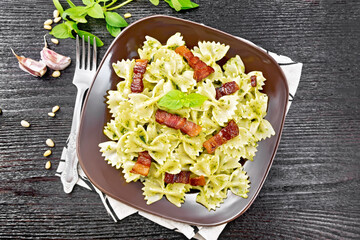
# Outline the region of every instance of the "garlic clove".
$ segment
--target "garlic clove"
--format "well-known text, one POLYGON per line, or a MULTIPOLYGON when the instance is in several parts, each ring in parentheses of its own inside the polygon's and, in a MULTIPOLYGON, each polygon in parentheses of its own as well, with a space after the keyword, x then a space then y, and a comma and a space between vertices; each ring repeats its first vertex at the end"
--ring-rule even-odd
POLYGON ((47 69, 46 64, 41 61, 37 61, 29 58, 25 58, 24 56, 18 56, 11 48, 12 53, 14 54, 18 61, 20 69, 21 69, 26 72, 27 72, 32 75, 37 77, 41 77, 46 73, 47 69))
POLYGON ((42 61, 50 68, 54 70, 62 70, 69 66, 69 65, 71 62, 71 58, 57 53, 55 51, 51 50, 47 47, 47 44, 45 36, 44 37, 44 41, 45 45, 41 52, 40 53, 42 61))
POLYGON ((42 51, 40 53, 42 61, 50 68, 54 70, 62 70, 69 66, 69 65, 71 62, 71 61, 70 57, 67 57, 57 53, 55 51, 51 50, 46 47, 44 47, 42 51))

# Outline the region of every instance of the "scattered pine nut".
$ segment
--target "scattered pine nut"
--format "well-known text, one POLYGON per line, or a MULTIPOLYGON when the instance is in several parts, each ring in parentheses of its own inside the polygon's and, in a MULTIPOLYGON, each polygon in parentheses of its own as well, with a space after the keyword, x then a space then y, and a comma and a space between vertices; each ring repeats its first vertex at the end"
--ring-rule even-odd
POLYGON ((61 108, 57 105, 53 107, 52 110, 53 113, 57 112, 57 111, 61 108))
POLYGON ((49 111, 48 116, 53 117, 55 117, 55 113, 51 112, 50 113, 49 111))
POLYGON ((58 23, 62 18, 61 17, 58 17, 54 18, 54 23, 58 23))
POLYGON ((53 24, 53 20, 51 19, 49 19, 45 21, 44 24, 45 25, 49 25, 53 24))
POLYGON ((49 25, 44 25, 44 29, 49 30, 51 30, 53 28, 49 25))
POLYGON ((59 45, 59 40, 54 38, 51 38, 51 42, 52 42, 57 45, 58 43, 59 45))
POLYGON ((57 70, 52 73, 52 77, 55 77, 56 78, 60 76, 61 75, 60 71, 57 70))
POLYGON ((45 165, 45 169, 47 169, 47 170, 51 168, 51 162, 49 161, 47 161, 45 165))
POLYGON ((52 139, 47 139, 46 141, 46 145, 50 147, 54 147, 55 145, 52 139))
POLYGON ((22 126, 26 128, 30 127, 30 123, 24 120, 22 120, 21 123, 22 126))
POLYGON ((132 15, 129 13, 125 13, 124 16, 124 18, 130 18, 132 15))
POLYGON ((53 11, 53 17, 55 18, 59 17, 60 14, 58 10, 57 9, 53 11))
POLYGON ((43 155, 45 157, 47 157, 51 155, 52 153, 52 151, 50 150, 46 150, 43 155))

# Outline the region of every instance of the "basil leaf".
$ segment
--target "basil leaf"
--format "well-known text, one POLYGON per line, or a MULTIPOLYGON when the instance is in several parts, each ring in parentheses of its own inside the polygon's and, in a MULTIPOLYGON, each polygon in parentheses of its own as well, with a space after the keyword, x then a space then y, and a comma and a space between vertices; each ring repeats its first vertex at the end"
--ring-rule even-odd
POLYGON ((178 90, 173 90, 171 91, 170 91, 165 95, 158 101, 158 105, 162 107, 165 107, 169 109, 175 110, 179 109, 183 107, 184 100, 186 96, 184 93, 178 90))
POLYGON ((157 6, 159 4, 159 0, 149 0, 153 5, 157 6))
POLYGON ((61 39, 65 39, 70 37, 73 38, 74 38, 71 31, 73 31, 64 23, 62 23, 55 26, 50 33, 52 35, 57 38, 61 39))
POLYGON ((189 103, 189 107, 198 107, 202 105, 208 98, 206 96, 196 93, 192 93, 186 96, 187 103, 188 101, 189 103))
POLYGON ((87 21, 85 17, 86 17, 87 13, 87 8, 82 6, 77 6, 79 7, 73 7, 66 10, 65 10, 63 14, 62 13, 63 18, 66 18, 67 15, 71 17, 70 18, 77 22, 84 23, 88 22, 87 21))
POLYGON ((174 5, 174 1, 176 1, 181 5, 181 9, 179 10, 185 10, 198 7, 199 5, 195 3, 191 2, 191 0, 164 0, 165 2, 169 4, 170 7, 175 9, 176 11, 180 11, 176 9, 174 5))
POLYGON ((104 18, 104 16, 102 8, 98 3, 95 3, 94 5, 89 8, 88 7, 87 13, 90 17, 95 18, 104 18))
POLYGON ((90 43, 93 44, 93 40, 95 36, 96 41, 96 45, 99 47, 103 46, 104 45, 102 41, 96 36, 88 32, 80 30, 77 30, 77 33, 81 39, 83 35, 84 37, 84 39, 87 43, 88 41, 88 37, 90 37, 90 43))
POLYGON ((60 0, 53 0, 53 3, 56 9, 59 11, 60 15, 63 15, 61 14, 65 11, 64 10, 60 2, 58 1, 60 0))
POLYGON ((70 30, 74 30, 76 33, 78 30, 78 28, 76 23, 72 21, 68 20, 65 22, 65 24, 70 30))
POLYGON ((106 27, 108 31, 113 37, 117 37, 117 35, 119 35, 121 31, 121 28, 117 27, 114 27, 108 24, 106 24, 106 27))
POLYGON ((171 2, 173 6, 173 7, 176 11, 180 11, 182 6, 178 0, 171 0, 171 2))
POLYGON ((94 0, 82 0, 83 4, 87 6, 92 5, 94 2, 94 0))
POLYGON ((70 0, 66 0, 69 5, 71 8, 76 7, 76 5, 70 0))
POLYGON ((183 10, 194 8, 198 7, 199 5, 193 2, 190 1, 192 0, 178 0, 182 7, 180 8, 183 10))
POLYGON ((106 23, 114 27, 124 27, 128 26, 128 24, 123 17, 118 14, 119 13, 113 12, 105 12, 105 17, 106 23))

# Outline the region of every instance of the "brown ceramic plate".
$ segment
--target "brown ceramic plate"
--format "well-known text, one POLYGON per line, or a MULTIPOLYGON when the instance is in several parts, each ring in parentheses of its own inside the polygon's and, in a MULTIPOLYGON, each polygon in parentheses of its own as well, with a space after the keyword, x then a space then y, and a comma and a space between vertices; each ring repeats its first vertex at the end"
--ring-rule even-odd
POLYGON ((218 225, 233 220, 245 212, 256 198, 262 186, 270 168, 278 146, 284 122, 286 107, 288 99, 288 86, 284 75, 275 60, 262 50, 241 40, 234 36, 200 24, 167 16, 154 16, 139 20, 126 28, 113 42, 106 53, 100 65, 90 90, 83 109, 78 140, 78 156, 83 170, 94 185, 110 196, 124 203, 136 208, 162 217, 195 225, 209 226, 218 225), (254 70, 262 71, 267 80, 264 91, 269 97, 268 112, 266 119, 273 125, 276 135, 259 143, 258 150, 253 162, 247 161, 244 167, 250 178, 251 184, 247 199, 236 196, 229 191, 228 197, 216 211, 209 211, 203 206, 195 202, 196 194, 187 194, 185 202, 179 209, 164 198, 148 206, 141 191, 143 185, 138 182, 126 183, 120 171, 107 164, 99 151, 98 143, 110 140, 103 135, 103 129, 110 117, 106 103, 107 90, 116 89, 116 85, 120 80, 113 71, 111 64, 116 60, 138 58, 137 49, 142 47, 146 35, 152 36, 164 44, 168 38, 179 31, 183 36, 187 46, 192 49, 199 41, 214 41, 230 45, 230 49, 225 57, 225 61, 236 55, 240 55, 245 65, 247 72, 254 70))

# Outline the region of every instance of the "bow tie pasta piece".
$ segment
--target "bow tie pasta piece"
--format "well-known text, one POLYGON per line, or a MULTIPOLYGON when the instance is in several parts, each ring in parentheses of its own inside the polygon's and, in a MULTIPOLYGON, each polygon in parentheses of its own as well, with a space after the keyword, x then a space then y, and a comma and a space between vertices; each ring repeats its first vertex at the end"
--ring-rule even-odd
POLYGON ((219 174, 227 172, 239 167, 241 167, 241 165, 239 162, 239 158, 235 158, 223 153, 224 152, 219 152, 219 166, 216 172, 217 173, 219 174))
POLYGON ((216 155, 206 154, 202 154, 202 155, 198 157, 196 162, 190 169, 192 172, 199 176, 203 175, 207 177, 211 176, 213 174, 218 170, 219 166, 219 157, 216 155))
POLYGON ((174 50, 178 47, 181 46, 185 45, 185 43, 183 39, 183 38, 179 32, 177 33, 176 33, 169 38, 166 43, 166 48, 174 50))
POLYGON ((185 134, 180 133, 180 134, 179 138, 181 143, 179 144, 182 144, 185 151, 191 159, 196 159, 203 150, 202 144, 204 143, 206 139, 206 135, 204 133, 200 133, 199 135, 195 137, 191 137, 185 134))
POLYGON ((182 170, 189 171, 191 166, 194 164, 195 164, 196 160, 192 159, 194 158, 189 157, 189 155, 185 152, 184 147, 183 145, 179 145, 171 155, 170 158, 179 160, 182 170))
MULTIPOLYGON (((265 78, 262 73, 263 72, 256 71, 252 71, 247 74, 249 80, 251 76, 256 76, 256 85, 255 89, 259 90, 263 90, 263 88, 262 88, 265 84, 266 79, 265 78)), ((250 84, 251 86, 251 81, 249 82, 250 84)))
POLYGON ((228 182, 228 186, 232 192, 233 194, 246 198, 248 197, 247 193, 249 192, 250 184, 249 186, 250 181, 248 179, 247 173, 244 171, 242 167, 239 167, 232 173, 230 177, 230 181, 228 182))
POLYGON ((168 200, 172 203, 178 207, 181 207, 181 203, 183 203, 185 199, 185 193, 189 191, 189 186, 185 184, 179 183, 167 184, 167 186, 165 186, 164 182, 163 177, 158 177, 160 178, 146 178, 144 182, 144 187, 142 188, 143 192, 144 197, 145 195, 145 200, 147 200, 147 204, 150 204, 162 199, 163 196, 165 195, 168 200))
POLYGON ((245 75, 245 67, 243 62, 240 57, 241 56, 236 55, 236 56, 228 60, 223 66, 225 76, 229 77, 233 77, 242 76, 244 73, 245 75))
POLYGON ((204 188, 196 188, 200 190, 200 193, 197 195, 196 200, 196 201, 204 206, 210 211, 210 210, 214 210, 218 207, 220 207, 220 204, 223 203, 225 198, 227 198, 227 190, 223 189, 218 195, 214 196, 209 195, 204 188))
POLYGON ((223 44, 212 42, 207 42, 203 41, 205 42, 198 42, 198 47, 194 47, 193 54, 198 57, 208 65, 210 65, 220 60, 225 56, 228 51, 230 47, 230 46, 223 44))
POLYGON ((108 141, 99 144, 100 150, 102 153, 102 155, 108 163, 109 164, 110 164, 117 169, 118 169, 122 166, 122 162, 120 158, 118 157, 116 147, 117 147, 117 143, 113 141, 108 141))
POLYGON ((163 46, 162 45, 158 40, 152 37, 148 36, 145 37, 146 41, 144 43, 142 48, 138 49, 138 53, 140 57, 140 59, 144 59, 151 60, 153 56, 157 49, 158 49, 163 46))

